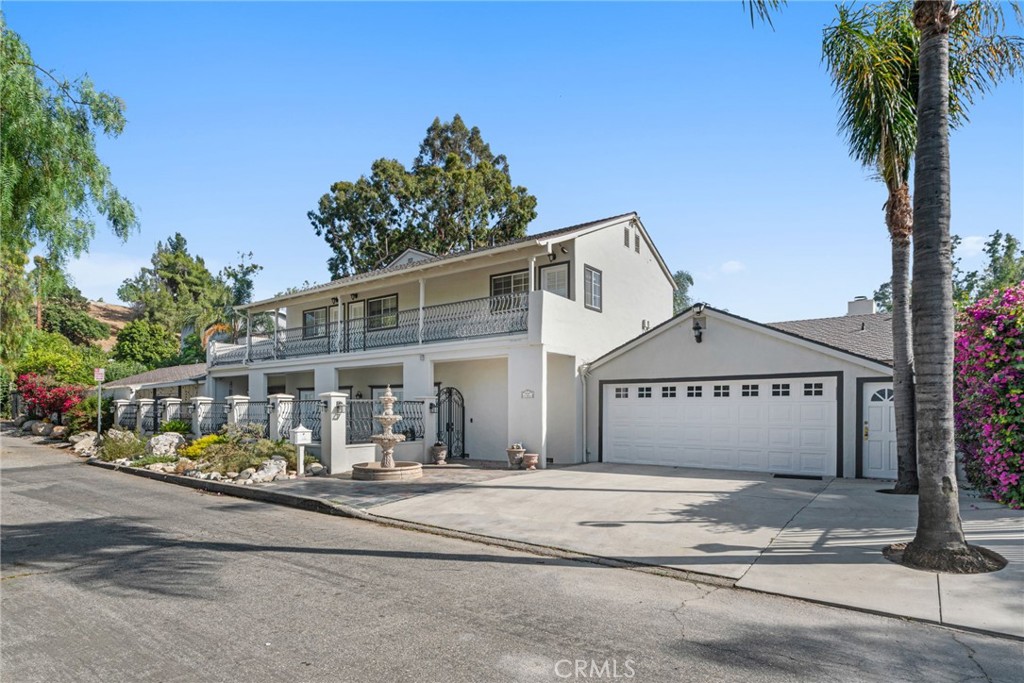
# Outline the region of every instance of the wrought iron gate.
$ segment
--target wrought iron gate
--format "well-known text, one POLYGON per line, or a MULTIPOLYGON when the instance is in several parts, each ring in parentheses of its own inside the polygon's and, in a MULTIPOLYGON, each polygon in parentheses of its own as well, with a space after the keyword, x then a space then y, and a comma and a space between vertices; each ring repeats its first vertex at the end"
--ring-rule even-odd
POLYGON ((437 430, 439 439, 447 445, 449 458, 458 457, 467 458, 469 454, 465 452, 465 430, 464 401, 462 393, 454 387, 440 388, 438 395, 437 430))

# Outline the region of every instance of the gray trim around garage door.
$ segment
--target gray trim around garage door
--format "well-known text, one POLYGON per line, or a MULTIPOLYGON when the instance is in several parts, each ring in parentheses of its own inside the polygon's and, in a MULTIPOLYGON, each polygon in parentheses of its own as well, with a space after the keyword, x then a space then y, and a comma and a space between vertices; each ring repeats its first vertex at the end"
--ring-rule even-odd
POLYGON ((671 382, 675 383, 696 382, 731 381, 745 379, 771 379, 794 378, 830 377, 836 378, 836 444, 837 448, 836 459, 836 478, 843 478, 843 464, 844 446, 843 442, 844 426, 843 416, 844 404, 844 371, 824 371, 822 372, 805 372, 708 376, 638 378, 599 380, 598 393, 599 404, 598 427, 598 462, 603 462, 604 410, 604 390, 606 384, 623 384, 671 382))
POLYGON ((863 478, 863 441, 864 441, 862 429, 864 420, 864 385, 870 383, 876 383, 894 385, 893 378, 877 377, 858 377, 856 380, 856 390, 855 394, 856 406, 855 414, 856 418, 857 434, 855 450, 855 478, 863 478))

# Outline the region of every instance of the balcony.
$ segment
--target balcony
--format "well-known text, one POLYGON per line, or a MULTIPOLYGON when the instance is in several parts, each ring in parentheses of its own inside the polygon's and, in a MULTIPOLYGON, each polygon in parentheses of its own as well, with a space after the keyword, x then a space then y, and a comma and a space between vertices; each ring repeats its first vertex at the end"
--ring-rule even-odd
POLYGON ((529 294, 523 292, 424 307, 353 320, 332 322, 320 325, 279 330, 267 336, 253 336, 244 344, 213 344, 208 360, 210 367, 312 356, 349 353, 438 342, 515 334, 527 331, 529 294))

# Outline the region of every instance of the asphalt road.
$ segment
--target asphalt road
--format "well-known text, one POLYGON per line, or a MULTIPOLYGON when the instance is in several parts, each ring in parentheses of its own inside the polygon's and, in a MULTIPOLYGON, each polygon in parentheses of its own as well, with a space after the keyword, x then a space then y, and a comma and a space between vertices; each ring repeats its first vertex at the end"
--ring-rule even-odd
POLYGON ((658 681, 1021 681, 1024 668, 1021 643, 724 588, 714 588, 647 574, 528 555, 482 545, 219 496, 87 466, 66 453, 5 436, 0 457, 2 506, 0 676, 5 683, 78 681, 333 681, 658 681))

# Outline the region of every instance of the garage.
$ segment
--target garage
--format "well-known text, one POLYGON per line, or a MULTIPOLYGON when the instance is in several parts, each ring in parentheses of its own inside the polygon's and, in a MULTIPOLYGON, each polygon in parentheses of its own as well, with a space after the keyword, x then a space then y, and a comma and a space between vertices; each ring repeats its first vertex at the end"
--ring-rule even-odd
POLYGON ((895 474, 895 434, 892 421, 891 314, 875 313, 872 302, 851 301, 847 316, 764 324, 700 303, 589 363, 583 370, 586 405, 584 446, 587 460, 622 464, 701 468, 803 476, 892 478, 895 474))
POLYGON ((606 383, 603 388, 602 453, 605 462, 693 467, 822 476, 835 473, 837 446, 837 384, 835 376, 803 377, 751 377, 643 382, 606 383))

